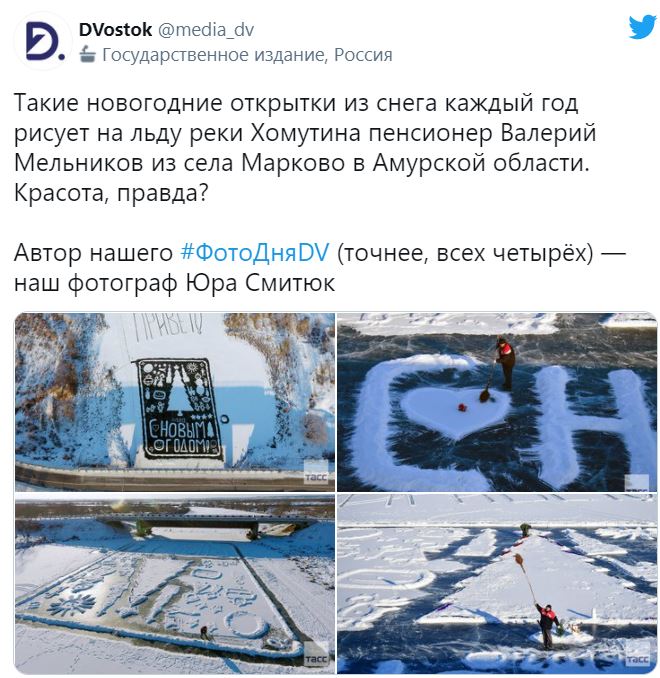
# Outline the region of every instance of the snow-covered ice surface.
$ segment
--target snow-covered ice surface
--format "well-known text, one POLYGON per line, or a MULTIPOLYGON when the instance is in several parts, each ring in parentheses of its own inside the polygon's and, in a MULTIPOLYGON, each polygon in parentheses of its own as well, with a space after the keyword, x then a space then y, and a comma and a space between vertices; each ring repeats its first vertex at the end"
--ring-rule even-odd
POLYGON ((55 468, 104 467, 119 469, 128 467, 218 470, 229 467, 302 470, 304 458, 334 457, 334 316, 330 314, 222 314, 138 313, 134 314, 36 314, 19 316, 16 326, 16 459, 22 462, 55 468), (143 409, 152 412, 199 412, 202 405, 192 403, 196 396, 214 404, 223 457, 173 453, 169 458, 146 455, 144 447, 143 409), (137 365, 138 360, 188 361, 186 369, 176 366, 167 373, 165 387, 156 378, 143 393, 146 402, 142 405, 137 365), (208 360, 210 383, 195 361, 208 360), (189 375, 198 374, 194 385, 189 375))
MULTIPOLYGON (((334 654, 334 523, 321 522, 285 537, 262 536, 258 541, 230 543, 212 539, 210 528, 205 528, 206 540, 194 539, 195 528, 162 528, 162 533, 146 539, 109 538, 104 525, 86 520, 98 528, 98 548, 92 553, 69 540, 57 544, 37 543, 17 550, 17 579, 25 593, 16 598, 16 615, 18 622, 41 625, 39 631, 44 654, 60 652, 61 635, 50 632, 52 627, 65 627, 81 634, 89 631, 124 638, 131 657, 145 649, 145 671, 153 661, 171 661, 173 667, 183 666, 182 660, 162 654, 157 648, 178 646, 183 654, 196 648, 205 652, 228 651, 269 667, 269 674, 288 669, 275 661, 291 657, 299 664, 304 641, 328 642, 334 654), (202 640, 199 630, 206 625, 211 640, 202 640), (55 548, 61 553, 59 564, 50 563, 55 548), (89 555, 74 557, 66 551, 89 555), (140 641, 140 647, 132 647, 132 641, 140 641)), ((33 638, 28 631, 24 644, 17 636, 17 664, 25 664, 25 671, 36 670, 42 660, 34 655, 33 638)), ((110 666, 122 663, 120 651, 103 642, 103 656, 109 655, 110 666)), ((65 531, 49 525, 43 532, 50 540, 65 531)), ((218 672, 232 672, 231 660, 219 660, 218 672)), ((72 661, 69 656, 55 661, 64 667, 72 661)), ((190 670, 178 672, 193 673, 198 659, 193 657, 190 670)), ((87 648, 89 643, 81 641, 73 645, 87 648)), ((92 652, 91 665, 100 659, 92 652)), ((228 530, 217 530, 222 539, 228 530)))
POLYGON ((15 557, 15 592, 16 598, 22 596, 56 578, 97 560, 104 555, 103 551, 97 548, 74 547, 58 544, 43 544, 39 548, 31 547, 17 549, 15 557))
POLYGON ((338 501, 342 526, 365 526, 384 527, 401 526, 450 527, 474 525, 485 527, 507 527, 516 528, 525 521, 538 528, 556 528, 564 526, 597 528, 597 535, 604 538, 647 541, 655 542, 657 538, 657 498, 656 494, 546 493, 530 493, 400 494, 359 493, 355 494, 338 494, 338 501))
POLYGON ((495 335, 459 333, 367 335, 340 321, 338 337, 339 465, 339 490, 430 491, 621 491, 625 489, 657 489, 657 333, 642 329, 604 328, 599 314, 558 314, 553 321, 557 332, 550 334, 522 334, 511 338, 517 355, 511 394, 501 392, 502 370, 496 365, 489 390, 493 400, 481 405, 477 399, 491 375, 495 335), (458 409, 460 403, 467 405, 466 412, 458 409))
POLYGON ((134 644, 127 640, 118 640, 111 637, 68 630, 49 629, 18 623, 16 627, 16 668, 25 674, 233 674, 239 673, 254 674, 290 673, 295 674, 318 672, 301 666, 274 665, 244 661, 240 659, 200 654, 189 654, 147 646, 142 643, 134 644))
POLYGON ((531 650, 525 647, 513 648, 506 647, 468 653, 463 660, 464 668, 477 672, 555 674, 602 673, 614 674, 635 673, 646 673, 657 663, 657 651, 655 642, 647 641, 637 638, 623 639, 613 642, 609 641, 593 643, 587 647, 567 650, 560 642, 555 641, 555 650, 549 653, 541 650, 531 650), (635 666, 630 663, 631 652, 630 647, 634 647, 641 642, 642 651, 646 651, 647 646, 652 649, 648 665, 635 666))
POLYGON ((547 494, 532 495, 472 494, 446 495, 338 495, 338 592, 339 670, 344 673, 378 672, 381 666, 409 673, 477 672, 518 673, 615 673, 646 672, 649 668, 627 662, 639 646, 650 656, 650 668, 656 664, 657 584, 657 499, 655 495, 547 494), (531 593, 523 573, 513 556, 520 553, 536 597, 544 604, 550 602, 567 629, 567 634, 555 638, 555 652, 543 652, 531 593), (617 556, 577 553, 577 542, 590 551, 620 552, 617 556), (522 540, 519 527, 524 521, 532 524, 531 536, 522 540), (425 540, 436 547, 422 553, 410 546, 425 540), (428 571, 434 578, 418 578, 419 588, 400 587, 428 571), (395 579, 392 571, 408 573, 405 581, 395 579), (345 582, 361 585, 362 590, 345 586, 345 582))
POLYGON ((653 330, 657 330, 657 321, 651 313, 614 313, 609 315, 600 322, 603 327, 616 328, 632 328, 637 329, 641 328, 653 330))
POLYGON ((370 628, 384 615, 394 611, 425 595, 423 589, 433 582, 438 572, 454 572, 467 569, 462 563, 432 559, 432 554, 445 551, 451 544, 466 537, 469 533, 465 529, 442 530, 427 530, 421 535, 417 529, 399 528, 382 530, 369 528, 347 528, 339 530, 337 538, 338 587, 337 630, 360 630, 370 628))
POLYGON ((551 334, 558 330, 555 325, 557 313, 487 313, 475 314, 451 313, 362 313, 360 314, 338 314, 338 322, 367 335, 452 334, 509 334, 514 335, 537 334, 551 334))

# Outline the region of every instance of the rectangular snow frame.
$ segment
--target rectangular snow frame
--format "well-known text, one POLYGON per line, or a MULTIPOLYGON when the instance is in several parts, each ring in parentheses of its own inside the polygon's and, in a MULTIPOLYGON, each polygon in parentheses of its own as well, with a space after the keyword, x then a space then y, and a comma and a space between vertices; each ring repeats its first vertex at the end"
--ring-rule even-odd
MULTIPOLYGON (((244 561, 232 547, 228 547, 234 553, 228 557, 191 556, 145 553, 137 551, 114 551, 43 586, 16 601, 16 619, 75 629, 111 634, 116 636, 204 649, 279 659, 299 657, 303 654, 303 645, 297 638, 244 561), (212 568, 221 564, 236 567, 244 587, 259 600, 270 618, 266 622, 266 631, 257 638, 242 637, 210 632, 211 641, 202 640, 199 634, 167 631, 161 621, 152 632, 147 620, 156 605, 159 594, 169 585, 176 582, 181 589, 154 616, 154 620, 163 613, 173 599, 183 600, 186 595, 191 596, 190 587, 186 588, 185 580, 193 577, 196 570, 212 568), (99 593, 113 594, 105 582, 105 577, 87 588, 79 589, 80 594, 89 596, 95 600, 89 607, 68 618, 53 616, 59 613, 49 611, 60 594, 73 593, 72 589, 80 579, 93 573, 102 566, 110 567, 122 558, 137 560, 136 568, 145 560, 161 558, 180 562, 183 571, 165 580, 134 606, 140 614, 123 617, 116 613, 118 609, 126 608, 130 593, 132 576, 126 577, 126 587, 110 606, 106 598, 100 599, 99 593), (107 614, 110 623, 94 623, 107 614), (281 648, 270 647, 267 642, 279 643, 281 648)), ((244 613, 240 602, 227 613, 223 605, 221 610, 225 619, 229 616, 244 613)))

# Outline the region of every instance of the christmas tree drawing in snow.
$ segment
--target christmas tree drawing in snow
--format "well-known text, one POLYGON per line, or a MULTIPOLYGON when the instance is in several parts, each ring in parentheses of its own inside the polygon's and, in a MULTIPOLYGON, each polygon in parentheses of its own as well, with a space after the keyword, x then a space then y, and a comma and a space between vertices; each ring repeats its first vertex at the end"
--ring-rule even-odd
POLYGON ((142 359, 136 362, 138 373, 143 425, 144 451, 147 458, 205 457, 223 460, 223 453, 208 360, 204 359, 159 359, 142 359))
POLYGON ((578 622, 607 625, 655 625, 657 618, 657 604, 654 598, 626 587, 622 581, 605 572, 587 558, 576 554, 548 538, 532 534, 486 566, 474 576, 462 581, 459 590, 443 599, 435 610, 417 620, 419 624, 537 623, 538 614, 534 606, 534 598, 541 605, 551 604, 554 611, 563 622, 578 622), (525 582, 525 575, 516 561, 516 554, 522 557, 530 585, 525 582))

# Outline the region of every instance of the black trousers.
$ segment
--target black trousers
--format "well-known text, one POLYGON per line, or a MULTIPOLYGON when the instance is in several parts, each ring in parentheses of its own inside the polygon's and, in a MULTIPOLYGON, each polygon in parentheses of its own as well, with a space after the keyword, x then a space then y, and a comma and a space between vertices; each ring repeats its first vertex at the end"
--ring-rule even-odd
POLYGON ((542 628, 542 632, 544 648, 550 650, 548 649, 553 649, 553 643, 552 638, 551 629, 546 629, 542 628))
POLYGON ((502 368, 504 377, 504 384, 503 386, 504 390, 509 391, 512 389, 512 375, 514 366, 510 365, 502 364, 502 368))

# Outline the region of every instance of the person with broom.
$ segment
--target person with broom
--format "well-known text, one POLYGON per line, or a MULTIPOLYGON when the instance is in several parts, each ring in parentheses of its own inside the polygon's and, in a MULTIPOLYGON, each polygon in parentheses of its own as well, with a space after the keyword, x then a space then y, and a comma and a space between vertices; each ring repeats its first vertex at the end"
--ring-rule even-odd
POLYGON ((495 361, 503 366, 502 367, 504 378, 503 391, 512 391, 512 375, 516 360, 515 352, 512 346, 507 342, 505 338, 500 336, 497 341, 497 350, 498 356, 495 361))
POLYGON ((539 622, 542 632, 543 645, 545 650, 553 650, 552 632, 551 634, 553 623, 557 625, 559 635, 563 635, 564 631, 563 627, 553 610, 551 605, 547 604, 545 607, 541 607, 538 603, 529 578, 525 569, 523 557, 518 552, 514 556, 515 562, 519 565, 527 581, 536 609, 541 615, 539 622))
POLYGON ((544 650, 553 650, 552 631, 553 622, 560 629, 560 623, 550 604, 547 604, 543 609, 535 600, 535 607, 541 615, 539 622, 542 632, 544 650))

